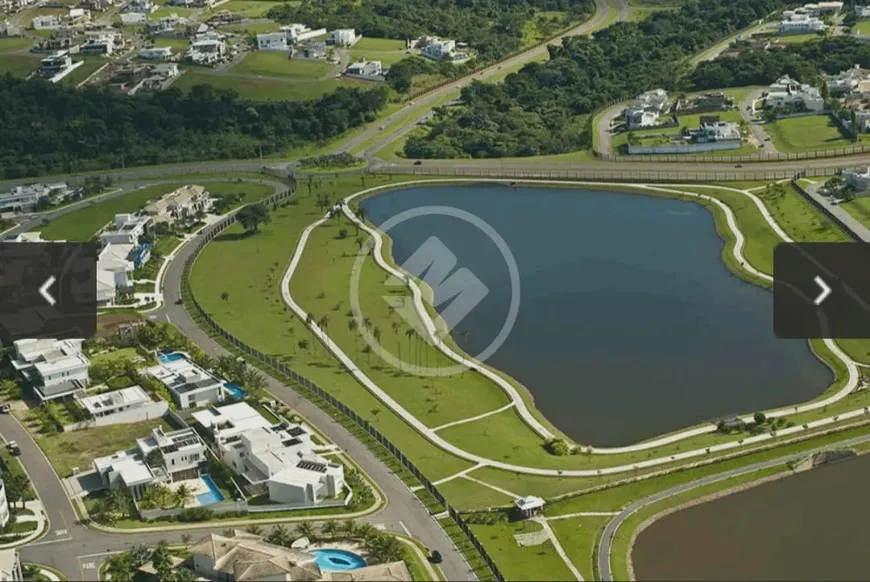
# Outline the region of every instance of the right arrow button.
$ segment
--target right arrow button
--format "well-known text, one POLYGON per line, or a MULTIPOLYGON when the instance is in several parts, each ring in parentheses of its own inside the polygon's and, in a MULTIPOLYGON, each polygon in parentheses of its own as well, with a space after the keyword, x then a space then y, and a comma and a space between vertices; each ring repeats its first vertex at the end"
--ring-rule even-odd
POLYGON ((814 303, 816 306, 820 306, 828 297, 831 293, 831 289, 826 283, 820 276, 815 276, 814 281, 821 290, 820 294, 815 298, 814 303))

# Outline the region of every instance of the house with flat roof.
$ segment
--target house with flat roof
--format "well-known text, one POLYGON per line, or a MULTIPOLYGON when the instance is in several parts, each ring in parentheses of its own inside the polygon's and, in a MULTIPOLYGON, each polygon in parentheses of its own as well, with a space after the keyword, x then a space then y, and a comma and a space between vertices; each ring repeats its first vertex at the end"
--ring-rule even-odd
POLYGON ((138 244, 140 238, 145 235, 147 231, 147 227, 151 220, 149 216, 140 216, 135 214, 125 213, 115 215, 112 225, 108 227, 100 233, 100 239, 103 244, 138 244))
POLYGON ((258 50, 265 51, 287 51, 289 47, 287 34, 282 31, 269 33, 259 34, 256 35, 257 46, 258 50))
POLYGON ((764 106, 770 108, 776 108, 788 106, 793 106, 810 111, 824 111, 825 103, 818 89, 807 84, 800 83, 787 75, 782 77, 770 86, 767 94, 764 99, 764 106))
MULTIPOLYGON (((10 517, 10 511, 5 484, 1 478, 0 480, 0 526, 4 527, 8 524, 10 517)), ((0 570, 2 570, 2 566, 0 566, 0 570)))
POLYGON ((64 181, 56 183, 38 183, 11 187, 9 191, 0 195, 0 212, 29 210, 37 204, 41 199, 46 198, 50 201, 55 202, 66 200, 73 192, 64 181))
POLYGON ((39 15, 34 17, 31 21, 31 25, 34 30, 51 30, 59 28, 61 24, 60 18, 56 15, 52 14, 50 15, 39 15))
POLYGON ((227 51, 225 41, 216 39, 201 39, 192 43, 187 52, 187 58, 195 64, 206 65, 215 65, 223 59, 227 51))
POLYGON ((177 220, 192 216, 201 211, 207 211, 211 201, 207 192, 204 187, 197 185, 186 185, 162 196, 160 199, 145 206, 142 212, 151 217, 153 223, 165 222, 171 223, 177 220))
POLYGON ((870 194, 870 167, 862 167, 860 168, 850 169, 842 171, 842 176, 846 184, 850 186, 855 190, 855 194, 859 196, 870 194))
POLYGON ((385 80, 385 75, 381 61, 370 61, 362 60, 350 64, 345 71, 345 76, 355 77, 366 80, 381 81, 385 80))
POLYGON ((129 490, 134 499, 140 499, 149 484, 177 481, 196 478, 206 471, 208 462, 206 447, 195 432, 189 428, 169 432, 165 432, 162 427, 156 427, 148 437, 137 439, 135 448, 115 453, 111 455, 94 459, 93 467, 101 479, 104 487, 123 486, 129 490))
POLYGON ((168 411, 168 403, 161 400, 156 401, 139 386, 135 385, 129 387, 92 396, 76 397, 79 403, 87 413, 93 423, 98 426, 133 423, 162 417, 168 411))
POLYGON ((266 580, 293 580, 354 582, 373 581, 387 582, 398 581, 403 582, 412 580, 409 570, 403 561, 368 566, 351 570, 321 570, 314 553, 308 551, 280 546, 267 543, 264 537, 235 529, 232 536, 211 533, 190 547, 194 572, 202 578, 213 580, 243 582, 266 580))
POLYGON ((640 105, 634 105, 623 110, 623 118, 627 127, 631 130, 640 128, 653 127, 658 124, 659 118, 659 113, 653 109, 648 109, 640 105))
POLYGON ((225 398, 224 381, 199 367, 184 357, 173 361, 163 362, 146 369, 146 373, 164 384, 169 390, 178 406, 182 409, 208 405, 222 402, 225 398))
POLYGON ((11 358, 11 366, 22 378, 31 384, 40 400, 45 401, 65 397, 84 390, 89 381, 88 370, 90 362, 82 352, 83 339, 21 339, 13 342, 14 354, 11 358))
POLYGON ((354 29, 337 29, 329 32, 326 41, 327 44, 344 47, 349 47, 356 43, 358 39, 354 29))
POLYGON ((344 484, 343 466, 332 462, 314 453, 310 433, 305 426, 285 421, 273 426, 247 403, 243 402, 196 412, 192 415, 214 438, 222 460, 251 484, 264 486, 273 502, 286 504, 309 505, 327 498, 334 498, 341 494, 344 484))
POLYGON ((281 26, 279 30, 286 33, 288 42, 292 43, 296 43, 316 37, 325 35, 327 32, 325 28, 313 29, 303 24, 297 23, 292 23, 287 25, 281 26))

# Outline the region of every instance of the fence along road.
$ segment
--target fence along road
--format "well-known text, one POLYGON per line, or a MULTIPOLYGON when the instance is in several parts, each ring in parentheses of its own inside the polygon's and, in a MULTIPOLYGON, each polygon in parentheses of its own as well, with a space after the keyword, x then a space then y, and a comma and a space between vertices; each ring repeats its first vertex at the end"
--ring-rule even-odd
MULTIPOLYGON (((443 530, 410 490, 368 448, 325 412, 310 401, 310 396, 318 397, 341 412, 344 416, 379 442, 446 508, 449 515, 479 552, 496 579, 502 581, 503 577, 492 559, 459 514, 450 507, 441 493, 397 447, 369 423, 314 383, 295 372, 278 359, 263 353, 241 341, 219 325, 204 311, 190 291, 188 274, 199 254, 208 243, 236 221, 234 214, 207 228, 194 243, 189 243, 171 265, 166 276, 165 294, 166 306, 156 313, 154 317, 165 317, 180 328, 190 338, 210 353, 228 353, 225 349, 213 341, 191 318, 183 306, 176 306, 174 302, 181 297, 182 288, 189 294, 194 314, 205 323, 206 328, 242 353, 263 364, 266 371, 275 372, 293 382, 303 393, 304 397, 277 379, 274 373, 268 378, 270 390, 325 432, 378 482, 390 501, 383 513, 392 512, 396 521, 400 521, 410 529, 412 535, 428 547, 441 551, 444 561, 440 566, 449 580, 474 579, 463 557, 443 530)), ((267 206, 293 195, 291 189, 282 191, 263 201, 267 206)))

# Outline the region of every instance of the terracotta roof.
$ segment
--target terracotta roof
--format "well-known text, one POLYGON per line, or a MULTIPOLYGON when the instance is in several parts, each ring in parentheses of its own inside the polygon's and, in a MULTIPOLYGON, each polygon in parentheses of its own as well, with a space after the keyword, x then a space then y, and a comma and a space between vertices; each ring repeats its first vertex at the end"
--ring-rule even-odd
POLYGON ((408 582, 412 580, 410 573, 405 563, 400 561, 391 563, 374 565, 354 570, 338 571, 327 571, 323 573, 323 580, 335 582, 358 582, 379 581, 388 582, 392 581, 403 582, 408 582))

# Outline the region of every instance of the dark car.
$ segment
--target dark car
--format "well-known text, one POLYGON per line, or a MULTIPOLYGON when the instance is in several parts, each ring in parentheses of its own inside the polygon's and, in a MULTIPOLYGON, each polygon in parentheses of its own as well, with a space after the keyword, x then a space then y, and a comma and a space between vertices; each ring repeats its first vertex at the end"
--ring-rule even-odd
POLYGON ((181 305, 183 304, 183 300, 182 298, 178 298, 174 303, 176 304, 174 305, 181 305))
POLYGON ((417 166, 422 165, 422 161, 420 160, 418 160, 414 162, 414 165, 417 166))
POLYGON ((434 549, 431 553, 430 558, 429 557, 430 562, 436 564, 440 564, 443 560, 443 559, 439 551, 435 550, 434 549))

